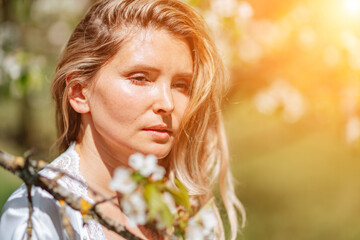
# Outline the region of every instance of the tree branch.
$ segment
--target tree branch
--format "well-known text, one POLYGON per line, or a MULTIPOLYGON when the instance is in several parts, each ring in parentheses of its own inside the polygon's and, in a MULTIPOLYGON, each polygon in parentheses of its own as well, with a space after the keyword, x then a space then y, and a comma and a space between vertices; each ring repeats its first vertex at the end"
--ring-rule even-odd
MULTIPOLYGON (((105 216, 101 211, 97 203, 93 204, 81 197, 77 196, 61 186, 58 182, 40 175, 37 170, 44 168, 48 165, 43 161, 30 161, 28 156, 25 160, 23 157, 16 156, 0 151, 0 164, 2 167, 16 175, 23 180, 26 186, 30 186, 30 191, 28 188, 29 208, 29 212, 32 212, 31 186, 37 186, 49 192, 56 200, 65 202, 69 206, 75 210, 80 211, 83 216, 85 224, 89 218, 94 219, 110 230, 129 240, 142 240, 130 232, 122 225, 105 216)), ((31 219, 28 221, 28 230, 32 230, 31 219)), ((65 174, 60 173, 60 177, 65 174)), ((29 214, 29 218, 32 216, 29 214)))

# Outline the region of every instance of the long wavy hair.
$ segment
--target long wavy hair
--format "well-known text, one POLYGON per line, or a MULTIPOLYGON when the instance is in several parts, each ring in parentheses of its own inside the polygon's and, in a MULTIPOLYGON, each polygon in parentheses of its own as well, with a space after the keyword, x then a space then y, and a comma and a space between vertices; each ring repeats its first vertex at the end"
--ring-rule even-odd
MULTIPOLYGON (((190 101, 181 128, 170 154, 166 157, 170 179, 177 177, 188 189, 190 194, 197 197, 202 205, 214 197, 212 190, 215 184, 219 185, 220 193, 231 226, 231 239, 235 239, 238 231, 238 210, 241 214, 243 225, 245 218, 245 210, 235 195, 231 173, 229 169, 229 156, 228 149, 221 111, 221 101, 227 87, 227 77, 225 73, 223 63, 213 42, 209 35, 209 31, 203 18, 192 8, 178 0, 102 0, 92 6, 75 29, 61 55, 56 71, 52 86, 52 94, 56 104, 56 116, 58 132, 57 144, 59 151, 64 151, 72 141, 76 140, 79 134, 81 126, 81 115, 73 110, 68 101, 68 89, 73 84, 89 85, 98 70, 109 61, 120 48, 123 42, 137 29, 142 28, 164 29, 178 37, 186 39, 191 49, 194 64, 193 68, 194 74, 190 89, 190 101)), ((219 224, 218 232, 223 240, 225 238, 222 224, 219 224)), ((215 203, 212 205, 221 223, 221 218, 215 203)))

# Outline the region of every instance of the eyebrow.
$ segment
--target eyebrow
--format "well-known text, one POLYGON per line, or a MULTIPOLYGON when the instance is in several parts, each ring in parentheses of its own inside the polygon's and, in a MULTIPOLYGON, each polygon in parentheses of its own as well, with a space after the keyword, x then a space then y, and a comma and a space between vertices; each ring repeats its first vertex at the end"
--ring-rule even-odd
POLYGON ((191 73, 181 73, 174 75, 177 77, 189 79, 191 80, 193 76, 193 74, 191 73))
MULTIPOLYGON (((125 72, 129 73, 135 70, 141 69, 144 70, 155 72, 159 72, 161 71, 157 68, 150 65, 144 64, 134 64, 136 65, 129 66, 128 70, 125 72)), ((179 77, 192 79, 193 75, 193 73, 191 72, 185 72, 181 73, 175 74, 176 77, 179 77)))
POLYGON ((132 71, 138 69, 142 69, 150 71, 159 72, 161 71, 159 69, 146 64, 137 64, 135 65, 129 66, 129 71, 132 71))

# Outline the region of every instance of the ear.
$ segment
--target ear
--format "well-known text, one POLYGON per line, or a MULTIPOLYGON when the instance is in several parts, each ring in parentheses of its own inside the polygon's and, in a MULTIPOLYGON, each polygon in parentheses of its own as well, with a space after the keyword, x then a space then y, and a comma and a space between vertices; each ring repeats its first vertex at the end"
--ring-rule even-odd
POLYGON ((84 86, 79 83, 75 83, 70 85, 68 92, 68 99, 70 104, 75 111, 81 114, 82 114, 90 112, 90 109, 88 101, 87 96, 88 89, 84 86))

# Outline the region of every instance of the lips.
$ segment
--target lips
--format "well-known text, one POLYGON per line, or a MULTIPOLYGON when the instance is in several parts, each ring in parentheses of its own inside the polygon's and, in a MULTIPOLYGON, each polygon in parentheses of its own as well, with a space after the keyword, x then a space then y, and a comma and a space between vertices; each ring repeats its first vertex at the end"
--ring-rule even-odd
POLYGON ((157 141, 161 142, 165 142, 169 139, 172 134, 172 130, 167 127, 167 125, 165 125, 159 124, 161 125, 156 125, 142 129, 146 132, 151 135, 154 140, 157 141))
POLYGON ((156 125, 149 127, 143 129, 146 131, 155 131, 167 133, 172 134, 171 128, 170 130, 167 126, 168 125, 156 125))

